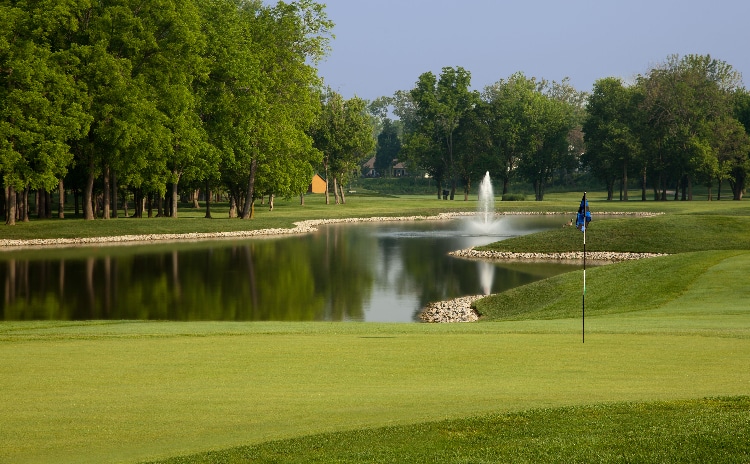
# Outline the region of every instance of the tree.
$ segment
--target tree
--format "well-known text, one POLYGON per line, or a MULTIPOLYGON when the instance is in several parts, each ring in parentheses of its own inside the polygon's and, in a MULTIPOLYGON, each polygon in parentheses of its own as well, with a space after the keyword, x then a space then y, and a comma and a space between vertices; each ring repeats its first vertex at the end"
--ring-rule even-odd
POLYGON ((583 124, 583 129, 587 149, 583 159, 595 176, 605 182, 608 194, 607 199, 612 201, 615 182, 618 178, 622 180, 624 194, 620 199, 628 201, 628 175, 634 168, 633 164, 640 152, 640 143, 637 122, 637 100, 639 95, 637 87, 625 87, 619 78, 604 78, 596 81, 587 105, 588 116, 583 124))
POLYGON ((727 123, 727 127, 722 133, 723 137, 719 137, 720 143, 718 147, 720 167, 719 172, 720 176, 719 183, 724 177, 729 180, 734 200, 741 200, 747 185, 747 179, 750 174, 750 135, 750 93, 744 89, 737 89, 733 96, 733 120, 727 123))
POLYGON ((401 142, 398 133, 397 126, 390 119, 386 118, 383 123, 383 127, 382 131, 377 138, 377 147, 374 168, 381 176, 390 177, 391 173, 391 169, 395 160, 398 159, 401 148, 401 142))
MULTIPOLYGON (((372 135, 365 101, 357 97, 347 100, 337 93, 329 89, 321 99, 321 109, 319 118, 310 130, 315 146, 323 155, 323 165, 327 184, 331 178, 334 182, 334 192, 336 203, 345 202, 345 197, 343 193, 343 186, 348 180, 351 173, 355 172, 358 162, 369 152, 374 148, 375 142, 372 135)), ((330 204, 328 184, 326 190, 326 204, 330 204)))
POLYGON ((522 155, 518 166, 519 174, 534 186, 536 201, 543 201, 545 189, 555 170, 567 163, 565 159, 569 153, 568 135, 573 125, 571 107, 565 102, 551 98, 539 92, 533 102, 532 110, 534 114, 530 128, 533 134, 531 141, 531 149, 522 155))
POLYGON ((471 77, 470 73, 461 67, 443 67, 439 80, 430 72, 424 73, 420 76, 416 86, 410 93, 415 106, 415 125, 407 135, 406 150, 419 166, 426 170, 436 178, 439 197, 442 182, 447 178, 450 185, 450 198, 454 200, 457 177, 457 162, 454 150, 454 135, 464 114, 480 100, 477 92, 469 90, 471 77))
POLYGON ((41 189, 49 191, 57 187, 71 163, 70 142, 81 137, 88 129, 90 119, 82 107, 86 100, 81 83, 77 82, 68 72, 75 64, 75 58, 66 50, 57 49, 56 38, 62 33, 60 24, 69 13, 66 7, 56 8, 57 2, 42 1, 31 5, 25 5, 26 10, 6 5, 0 6, 0 135, 0 173, 7 190, 5 203, 10 206, 5 222, 12 226, 16 220, 15 202, 16 192, 24 191, 23 218, 28 221, 28 189, 41 189))
POLYGON ((497 165, 497 176, 503 181, 502 195, 508 193, 510 183, 517 172, 518 163, 523 154, 532 150, 533 136, 532 128, 533 124, 533 106, 538 90, 538 85, 535 79, 530 79, 521 73, 517 73, 505 80, 500 80, 494 84, 485 88, 483 94, 483 98, 487 103, 489 112, 487 121, 489 132, 489 149, 497 165))
POLYGON ((638 80, 644 91, 644 100, 640 107, 644 114, 646 125, 645 137, 653 154, 648 162, 657 177, 655 190, 661 189, 661 199, 666 199, 667 184, 671 180, 682 188, 684 199, 692 199, 692 181, 701 171, 714 164, 711 159, 716 153, 707 148, 711 147, 712 130, 707 121, 718 120, 731 113, 730 95, 740 86, 741 76, 725 62, 713 59, 708 55, 687 55, 681 58, 677 55, 671 55, 663 65, 655 67, 638 80))

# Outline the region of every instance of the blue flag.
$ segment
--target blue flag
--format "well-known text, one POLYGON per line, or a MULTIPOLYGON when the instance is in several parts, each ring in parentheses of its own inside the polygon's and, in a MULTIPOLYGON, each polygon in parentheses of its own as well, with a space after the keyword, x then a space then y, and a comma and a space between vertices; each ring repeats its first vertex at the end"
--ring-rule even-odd
POLYGON ((588 200, 586 198, 586 193, 584 193, 578 211, 576 219, 576 228, 584 233, 586 228, 591 220, 591 214, 589 208, 588 200))

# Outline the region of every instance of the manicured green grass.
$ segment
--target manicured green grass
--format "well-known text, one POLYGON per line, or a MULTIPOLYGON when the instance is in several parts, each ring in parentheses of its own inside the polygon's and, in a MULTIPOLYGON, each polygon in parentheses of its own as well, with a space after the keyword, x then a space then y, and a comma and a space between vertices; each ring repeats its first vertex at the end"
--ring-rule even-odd
MULTIPOLYGON (((750 384, 750 326, 747 313, 724 318, 717 315, 707 327, 695 326, 685 318, 660 317, 661 327, 647 333, 628 323, 619 328, 617 319, 592 320, 585 344, 580 343, 580 321, 567 319, 448 325, 407 324, 265 323, 4 323, 0 337, 0 384, 3 433, 0 437, 0 462, 136 462, 315 434, 472 417, 480 415, 609 402, 635 402, 746 395, 750 384)), ((320 440, 320 446, 336 442, 336 435, 320 440)), ((387 435, 377 445, 387 449, 387 435)))
MULTIPOLYGON (((670 214, 654 217, 607 219, 592 221, 587 231, 586 238, 587 251, 643 252, 660 253, 679 253, 706 250, 750 249, 750 206, 744 215, 670 214)), ((477 249, 526 252, 556 252, 581 251, 583 246, 583 234, 574 228, 569 227, 523 236, 497 242, 477 249)))
POLYGON ((582 296, 583 288, 582 271, 563 274, 487 297, 477 302, 477 308, 486 320, 513 320, 579 318, 584 302, 587 316, 597 316, 636 312, 641 314, 658 309, 679 300, 679 306, 669 309, 672 317, 681 305, 698 314, 721 316, 744 310, 750 315, 750 251, 711 251, 679 254, 639 261, 633 261, 587 269, 585 303, 582 296))
MULTIPOLYGON (((750 250, 746 202, 605 202, 601 195, 590 194, 592 211, 663 211, 670 214, 658 218, 595 220, 586 239, 590 251, 666 251, 677 255, 587 269, 586 340, 581 344, 581 271, 559 276, 480 301, 483 323, 449 325, 349 323, 3 322, 0 330, 0 462, 134 462, 169 458, 177 462, 748 462, 750 383, 750 250)), ((140 233, 141 221, 152 234, 156 223, 170 232, 203 230, 194 227, 265 227, 307 218, 431 214, 452 208, 470 210, 476 205, 419 198, 351 197, 349 205, 329 206, 309 201, 304 208, 287 204, 249 221, 192 217, 103 221, 38 221, 0 230, 18 237, 140 233)), ((581 249, 581 233, 569 228, 506 241, 513 251, 534 250, 565 251, 581 249)), ((545 202, 498 203, 498 210, 572 211, 581 194, 560 194, 545 202)))
POLYGON ((534 410, 420 424, 317 435, 162 461, 166 464, 197 463, 236 463, 259 462, 312 463, 457 462, 488 463, 508 462, 521 463, 594 463, 631 462, 674 463, 697 462, 726 463, 747 462, 750 457, 750 397, 738 397, 647 403, 621 403, 534 410))

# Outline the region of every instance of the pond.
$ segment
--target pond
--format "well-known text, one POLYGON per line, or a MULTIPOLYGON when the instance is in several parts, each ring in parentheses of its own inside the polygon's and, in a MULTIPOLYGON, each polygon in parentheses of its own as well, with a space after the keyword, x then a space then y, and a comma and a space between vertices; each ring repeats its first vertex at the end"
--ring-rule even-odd
POLYGON ((0 284, 3 291, 2 320, 162 320, 185 321, 328 321, 413 322, 429 302, 476 294, 494 293, 578 268, 569 264, 545 263, 489 263, 450 257, 447 252, 561 226, 562 216, 504 216, 488 228, 478 227, 474 218, 439 221, 361 223, 328 225, 311 234, 273 238, 50 249, 0 252, 0 284))

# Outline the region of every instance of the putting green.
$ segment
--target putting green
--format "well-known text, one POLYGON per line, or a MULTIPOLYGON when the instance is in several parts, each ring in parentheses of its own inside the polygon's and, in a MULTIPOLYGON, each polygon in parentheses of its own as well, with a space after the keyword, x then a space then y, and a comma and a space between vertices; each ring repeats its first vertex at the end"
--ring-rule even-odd
POLYGON ((664 400, 722 395, 746 395, 750 390, 750 344, 746 335, 707 332, 689 333, 609 333, 619 318, 593 320, 584 345, 580 339, 580 321, 570 320, 448 325, 399 324, 161 323, 81 324, 8 323, 0 335, 0 424, 0 462, 133 462, 322 432, 454 418, 489 412, 603 402, 664 400), (528 333, 512 333, 522 327, 528 333))

